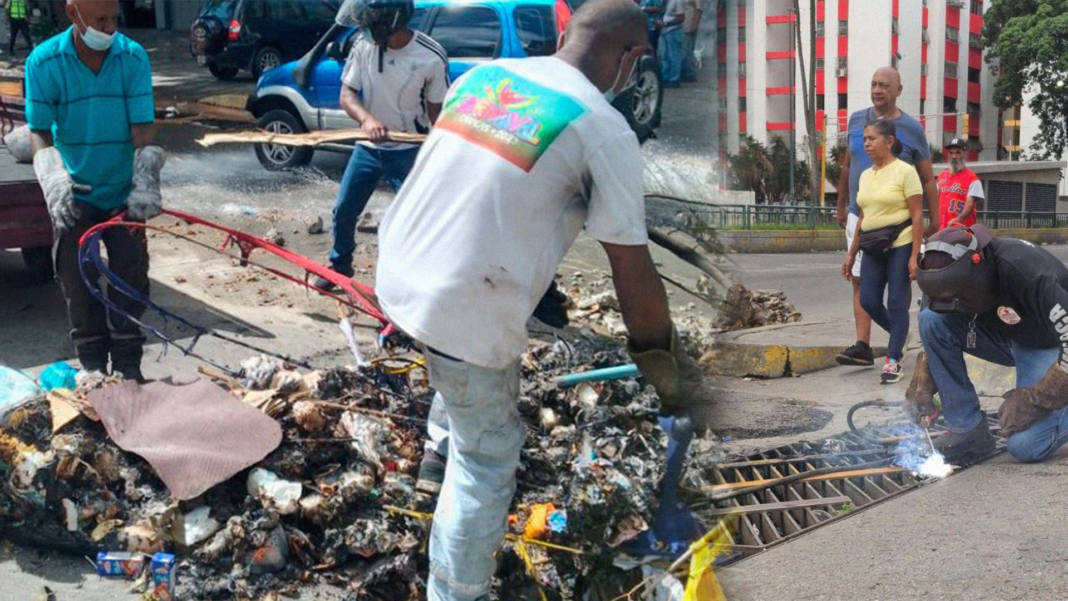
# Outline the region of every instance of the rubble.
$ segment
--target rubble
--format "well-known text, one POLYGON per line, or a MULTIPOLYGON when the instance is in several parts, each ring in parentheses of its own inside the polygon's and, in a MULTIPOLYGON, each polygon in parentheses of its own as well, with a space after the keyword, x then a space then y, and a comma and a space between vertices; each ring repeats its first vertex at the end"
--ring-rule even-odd
POLYGON ((772 324, 793 323, 801 321, 802 316, 787 299, 783 291, 751 290, 740 284, 731 286, 721 304, 713 326, 721 330, 729 331, 759 327, 772 324))

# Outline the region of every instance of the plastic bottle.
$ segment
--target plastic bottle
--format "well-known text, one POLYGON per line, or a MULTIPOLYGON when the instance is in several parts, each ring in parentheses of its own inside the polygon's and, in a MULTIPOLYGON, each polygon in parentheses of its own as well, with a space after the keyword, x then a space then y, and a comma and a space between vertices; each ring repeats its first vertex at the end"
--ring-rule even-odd
POLYGON ((39 379, 41 387, 47 391, 59 388, 75 389, 76 385, 75 377, 78 371, 67 363, 61 361, 52 363, 43 370, 39 379))

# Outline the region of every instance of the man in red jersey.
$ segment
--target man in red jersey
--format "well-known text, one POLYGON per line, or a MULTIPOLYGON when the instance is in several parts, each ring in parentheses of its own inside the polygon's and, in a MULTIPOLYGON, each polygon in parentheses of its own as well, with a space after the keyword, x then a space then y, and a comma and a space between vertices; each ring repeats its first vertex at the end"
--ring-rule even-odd
POLYGON ((939 192, 940 220, 941 230, 954 222, 967 226, 976 224, 976 205, 985 198, 981 182, 975 173, 966 167, 965 162, 966 143, 960 138, 951 140, 947 146, 950 168, 939 175, 937 182, 939 192))

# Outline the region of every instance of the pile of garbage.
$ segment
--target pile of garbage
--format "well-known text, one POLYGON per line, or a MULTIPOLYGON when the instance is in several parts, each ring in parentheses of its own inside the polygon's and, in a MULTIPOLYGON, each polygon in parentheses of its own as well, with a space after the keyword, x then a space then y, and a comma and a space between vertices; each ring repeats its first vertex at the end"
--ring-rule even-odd
MULTIPOLYGON (((299 372, 273 358, 259 356, 244 362, 239 379, 202 369, 203 377, 172 378, 142 386, 83 373, 73 390, 58 388, 0 409, 0 536, 97 558, 98 553, 132 553, 136 559, 163 552, 177 556, 175 599, 259 598, 268 593, 294 593, 309 582, 342 585, 357 600, 417 599, 424 589, 425 551, 434 499, 415 490, 431 396, 417 355, 379 359, 361 367, 299 372)), ((586 331, 574 337, 532 343, 524 357, 520 408, 527 430, 509 536, 496 589, 500 598, 516 599, 516 591, 543 586, 551 598, 572 599, 581 582, 595 580, 605 550, 618 549, 650 526, 668 438, 656 423, 656 397, 632 378, 560 388, 553 376, 628 363, 620 341, 586 331)))
POLYGON ((740 284, 735 284, 729 288, 725 297, 720 304, 718 315, 714 323, 715 328, 726 331, 739 330, 775 324, 795 323, 801 321, 802 315, 787 299, 783 291, 751 290, 740 284))

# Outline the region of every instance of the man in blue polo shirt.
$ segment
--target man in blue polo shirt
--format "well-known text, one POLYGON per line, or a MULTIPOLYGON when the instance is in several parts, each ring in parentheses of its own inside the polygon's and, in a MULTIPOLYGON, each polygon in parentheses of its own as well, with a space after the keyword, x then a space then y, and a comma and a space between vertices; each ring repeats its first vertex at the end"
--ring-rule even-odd
MULTIPOLYGON (((71 325, 71 338, 84 370, 106 372, 110 355, 112 373, 124 378, 143 382, 140 366, 145 338, 137 325, 93 299, 81 277, 77 259, 78 241, 86 230, 124 210, 131 220, 146 220, 160 214, 159 172, 165 159, 161 148, 152 145, 154 114, 150 62, 146 52, 139 44, 116 31, 120 10, 118 0, 68 0, 66 14, 73 26, 39 45, 26 61, 26 113, 35 148, 34 167, 53 220, 55 271, 63 289, 71 325)), ((110 271, 147 296, 149 286, 147 244, 144 229, 110 228, 103 235, 110 271)), ((108 298, 126 313, 139 318, 145 306, 109 287, 108 298)))
MULTIPOLYGON (((860 212, 856 199, 861 174, 873 165, 864 148, 863 130, 867 124, 880 118, 893 120, 903 149, 897 158, 915 167, 922 184, 930 215, 930 223, 924 235, 929 235, 939 229, 938 188, 934 177, 929 145, 923 127, 917 120, 898 108, 896 102, 902 91, 900 75, 894 67, 882 67, 872 76, 871 89, 872 107, 852 113, 848 123, 848 151, 845 155, 838 187, 837 217, 839 225, 846 230, 846 248, 850 247, 860 212)), ((871 366, 875 363, 870 342, 872 320, 861 306, 859 298, 860 265, 859 257, 852 270, 853 304, 857 337, 857 342, 836 355, 838 364, 847 365, 871 366)))

